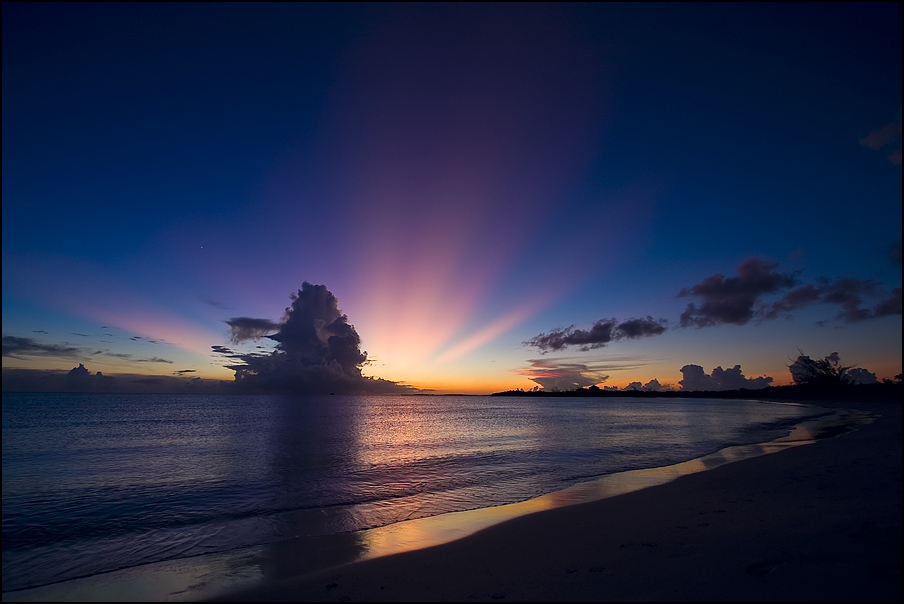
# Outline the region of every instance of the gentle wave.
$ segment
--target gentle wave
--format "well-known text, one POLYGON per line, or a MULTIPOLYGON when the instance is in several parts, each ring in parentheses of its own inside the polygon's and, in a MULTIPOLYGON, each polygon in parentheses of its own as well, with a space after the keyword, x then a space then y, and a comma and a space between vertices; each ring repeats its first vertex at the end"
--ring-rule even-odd
POLYGON ((357 531, 447 513, 520 502, 615 472, 668 465, 710 453, 728 445, 761 442, 785 433, 802 418, 816 413, 812 408, 734 400, 530 399, 487 397, 345 397, 3 394, 3 588, 5 592, 150 563, 293 539, 357 531))

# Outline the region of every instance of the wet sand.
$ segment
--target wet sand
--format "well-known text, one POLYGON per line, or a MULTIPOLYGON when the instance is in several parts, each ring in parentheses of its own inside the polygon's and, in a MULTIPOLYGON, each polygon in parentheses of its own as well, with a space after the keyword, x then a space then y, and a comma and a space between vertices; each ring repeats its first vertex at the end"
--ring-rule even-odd
POLYGON ((901 597, 902 535, 902 408, 900 403, 830 402, 819 406, 864 410, 877 416, 874 422, 837 437, 681 477, 673 482, 598 501, 535 513, 504 522, 452 543, 368 560, 298 578, 273 583, 223 599, 239 601, 342 601, 703 600, 899 601, 901 597))

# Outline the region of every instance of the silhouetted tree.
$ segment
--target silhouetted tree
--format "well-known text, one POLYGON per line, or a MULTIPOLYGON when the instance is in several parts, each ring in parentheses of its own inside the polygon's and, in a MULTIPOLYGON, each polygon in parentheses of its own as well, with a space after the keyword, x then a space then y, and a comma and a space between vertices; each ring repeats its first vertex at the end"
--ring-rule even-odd
POLYGON ((847 375, 852 366, 842 366, 837 352, 834 352, 823 359, 813 359, 799 351, 800 355, 789 367, 794 382, 799 385, 822 388, 830 388, 849 384, 850 380, 847 375))

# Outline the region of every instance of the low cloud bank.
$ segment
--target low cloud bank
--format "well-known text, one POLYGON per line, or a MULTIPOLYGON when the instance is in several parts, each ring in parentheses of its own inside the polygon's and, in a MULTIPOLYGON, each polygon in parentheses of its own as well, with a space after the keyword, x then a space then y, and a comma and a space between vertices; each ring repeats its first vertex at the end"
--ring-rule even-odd
POLYGON ((101 372, 92 372, 82 363, 70 370, 44 370, 17 368, 2 368, 2 388, 4 392, 78 392, 91 393, 95 392, 116 393, 225 393, 231 391, 231 382, 193 377, 184 377, 183 373, 191 370, 184 370, 176 375, 148 375, 119 373, 112 375, 106 375, 101 372))
POLYGON ((586 363, 573 362, 563 359, 529 359, 530 367, 522 369, 520 373, 536 383, 544 390, 551 391, 567 391, 599 384, 606 381, 610 376, 602 373, 600 369, 586 363))
POLYGON ((742 388, 751 389, 761 389, 770 386, 773 381, 772 377, 765 376, 754 378, 747 378, 743 375, 740 364, 730 369, 724 369, 720 366, 713 369, 711 374, 707 374, 700 365, 686 365, 680 369, 684 379, 678 381, 683 391, 714 391, 737 390, 742 388))
POLYGON ((674 390, 670 384, 662 384, 655 378, 654 378, 645 384, 639 381, 632 382, 623 388, 624 391, 658 392, 665 392, 674 390))
POLYGON ((360 350, 360 337, 345 315, 339 311, 337 298, 323 285, 313 285, 304 281, 301 289, 290 297, 292 303, 286 310, 281 322, 247 317, 232 318, 226 321, 231 330, 230 341, 235 344, 265 338, 278 342, 272 353, 241 353, 223 346, 212 347, 217 354, 238 361, 226 367, 235 371, 235 386, 243 390, 313 393, 374 393, 411 392, 413 388, 395 382, 363 376, 360 369, 367 361, 367 353, 360 350))
MULTIPOLYGON (((543 357, 526 361, 531 365, 516 372, 527 377, 546 391, 567 391, 602 384, 610 378, 609 373, 615 371, 635 371, 647 364, 646 359, 631 357, 617 357, 594 361, 572 357, 556 358, 543 357)), ((654 379, 645 386, 655 387, 660 383, 654 379)), ((618 390, 618 387, 603 386, 607 390, 618 390)), ((668 385, 659 387, 667 389, 668 385)))

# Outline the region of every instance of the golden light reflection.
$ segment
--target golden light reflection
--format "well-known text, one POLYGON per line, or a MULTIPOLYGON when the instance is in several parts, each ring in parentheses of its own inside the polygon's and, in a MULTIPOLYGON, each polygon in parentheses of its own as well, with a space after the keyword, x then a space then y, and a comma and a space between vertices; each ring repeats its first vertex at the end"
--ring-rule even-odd
POLYGON ((773 453, 793 447, 815 443, 820 435, 830 434, 842 427, 848 428, 871 421, 869 414, 841 411, 800 424, 790 435, 766 443, 728 447, 712 454, 669 466, 629 471, 606 476, 523 502, 489 508, 451 513, 402 522, 361 532, 360 536, 363 549, 360 559, 367 559, 435 546, 468 536, 488 527, 516 517, 540 511, 595 501, 667 483, 683 476, 715 468, 733 462, 773 453))

